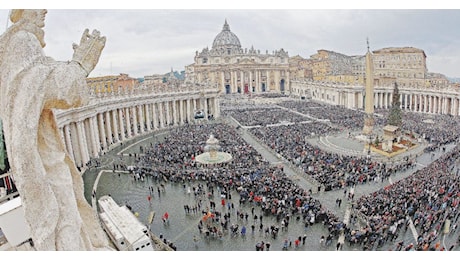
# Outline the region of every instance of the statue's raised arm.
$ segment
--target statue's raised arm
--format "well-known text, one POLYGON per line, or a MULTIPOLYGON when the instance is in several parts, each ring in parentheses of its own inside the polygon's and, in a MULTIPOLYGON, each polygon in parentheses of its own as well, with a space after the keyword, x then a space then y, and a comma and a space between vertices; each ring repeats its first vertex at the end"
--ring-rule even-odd
POLYGON ((74 52, 73 56, 72 61, 76 62, 87 72, 87 76, 93 70, 97 63, 100 57, 102 50, 105 46, 106 38, 101 36, 99 31, 95 30, 90 35, 88 29, 86 29, 83 34, 81 38, 80 44, 78 45, 74 43, 73 46, 74 52))

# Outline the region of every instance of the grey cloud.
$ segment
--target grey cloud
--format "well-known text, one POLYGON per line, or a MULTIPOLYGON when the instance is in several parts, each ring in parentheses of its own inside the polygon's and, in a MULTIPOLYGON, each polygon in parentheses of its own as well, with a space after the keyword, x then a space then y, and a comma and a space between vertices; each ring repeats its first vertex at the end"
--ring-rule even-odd
MULTIPOLYGON (((221 31, 226 18, 231 29, 239 38, 243 48, 253 47, 263 52, 284 49, 292 56, 297 55, 307 58, 319 49, 326 49, 349 55, 365 54, 366 48, 366 38, 369 37, 371 49, 410 46, 425 50, 427 57, 427 64, 430 71, 442 73, 448 76, 460 76, 460 46, 460 31, 456 28, 460 21, 460 10, 432 10, 428 9, 416 10, 351 10, 293 10, 255 10, 237 9, 202 10, 196 9, 177 10, 171 9, 166 10, 150 9, 137 10, 71 9, 49 9, 45 26, 46 54, 58 60, 69 60, 72 55, 71 43, 78 41, 85 28, 100 30, 108 39, 99 63, 94 72, 100 74, 112 71, 117 74, 122 72, 137 77, 158 73, 166 73, 172 68, 179 70, 192 63, 195 52, 211 46, 215 36, 221 31)), ((0 10, 0 21, 7 21, 8 10, 0 10)))

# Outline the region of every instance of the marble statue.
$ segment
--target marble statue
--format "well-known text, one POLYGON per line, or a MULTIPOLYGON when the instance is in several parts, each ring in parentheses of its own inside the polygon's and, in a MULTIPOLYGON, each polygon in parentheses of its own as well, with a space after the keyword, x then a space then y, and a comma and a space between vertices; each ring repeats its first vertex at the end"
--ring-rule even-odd
POLYGON ((60 136, 53 112, 54 109, 69 109, 84 105, 88 100, 86 78, 96 65, 106 41, 96 29, 90 34, 86 28, 79 43, 73 45, 74 53, 71 61, 56 61, 45 55, 43 49, 45 45, 43 28, 47 10, 20 9, 10 11, 11 25, 0 38, 0 117, 3 121, 4 135, 9 165, 22 200, 26 221, 30 228, 32 241, 37 250, 64 250, 68 251, 85 250, 104 250, 109 247, 107 238, 101 227, 96 215, 84 197, 83 181, 78 170, 66 151, 63 141, 60 136))

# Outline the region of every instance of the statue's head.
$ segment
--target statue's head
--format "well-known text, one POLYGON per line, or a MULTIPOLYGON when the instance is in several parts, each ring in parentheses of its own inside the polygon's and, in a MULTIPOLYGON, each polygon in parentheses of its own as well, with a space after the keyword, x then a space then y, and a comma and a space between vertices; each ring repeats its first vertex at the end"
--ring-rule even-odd
POLYGON ((10 19, 12 23, 16 23, 22 20, 24 20, 35 25, 40 28, 42 28, 46 25, 44 23, 47 10, 45 9, 13 9, 10 14, 10 19))
POLYGON ((42 28, 45 26, 45 17, 47 13, 47 9, 12 9, 9 16, 10 20, 13 24, 10 28, 10 33, 13 33, 18 30, 22 29, 28 31, 32 33, 36 36, 40 43, 41 47, 45 47, 46 44, 44 40, 44 32, 42 28))

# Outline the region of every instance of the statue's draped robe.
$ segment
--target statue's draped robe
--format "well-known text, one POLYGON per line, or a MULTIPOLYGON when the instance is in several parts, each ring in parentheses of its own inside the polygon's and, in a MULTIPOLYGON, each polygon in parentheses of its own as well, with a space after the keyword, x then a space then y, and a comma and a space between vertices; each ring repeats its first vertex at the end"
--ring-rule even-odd
POLYGON ((85 199, 82 178, 74 163, 67 153, 53 114, 53 109, 66 109, 81 106, 86 98, 86 72, 75 62, 58 62, 44 55, 42 47, 35 34, 25 30, 19 30, 1 40, 0 72, 1 78, 0 89, 2 106, 0 116, 3 120, 4 134, 9 161, 16 185, 20 194, 25 212, 25 217, 30 228, 33 241, 37 250, 89 250, 102 249, 107 246, 107 240, 95 213, 85 199))

